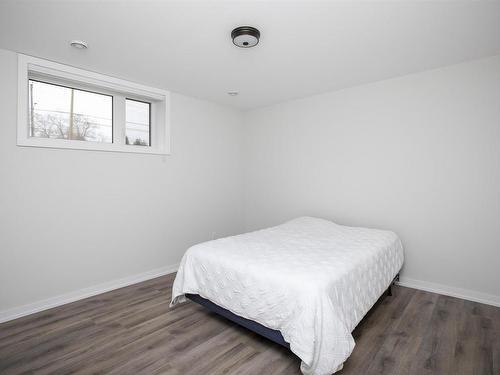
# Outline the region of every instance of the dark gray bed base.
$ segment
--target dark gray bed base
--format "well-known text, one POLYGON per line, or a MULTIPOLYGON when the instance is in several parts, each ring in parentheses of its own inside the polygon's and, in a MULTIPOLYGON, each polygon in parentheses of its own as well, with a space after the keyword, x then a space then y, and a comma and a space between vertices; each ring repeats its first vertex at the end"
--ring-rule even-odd
POLYGON ((218 314, 272 341, 289 349, 289 344, 284 339, 280 331, 270 329, 254 321, 242 317, 235 314, 230 311, 219 306, 209 300, 202 297, 196 294, 186 294, 186 297, 197 303, 218 314))
MULTIPOLYGON (((244 327, 274 342, 287 348, 289 348, 289 344, 284 339, 280 331, 268 328, 256 322, 237 315, 228 310, 221 307, 207 299, 204 298, 196 294, 186 294, 186 297, 197 303, 218 314, 234 322, 239 325, 244 327)), ((399 280, 399 272, 390 285, 387 290, 387 295, 392 296, 392 292, 391 287, 394 282, 399 280)))

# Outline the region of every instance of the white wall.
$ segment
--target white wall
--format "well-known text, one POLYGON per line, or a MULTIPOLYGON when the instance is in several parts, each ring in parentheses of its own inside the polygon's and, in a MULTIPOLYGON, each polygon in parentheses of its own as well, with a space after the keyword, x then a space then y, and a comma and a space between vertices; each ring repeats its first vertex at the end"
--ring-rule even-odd
POLYGON ((300 215, 312 215, 328 218, 342 224, 392 229, 397 232, 405 243, 406 259, 403 277, 428 286, 435 283, 469 297, 479 296, 500 302, 500 56, 462 64, 290 102, 246 113, 244 136, 244 210, 247 229, 263 228, 300 215))
POLYGON ((16 147, 17 59, 14 53, 0 49, 0 319, 23 310, 23 306, 160 268, 177 265, 187 246, 209 239, 213 231, 219 237, 276 224, 300 215, 316 215, 345 224, 394 229, 403 239, 406 250, 405 280, 421 281, 421 286, 444 285, 468 297, 481 296, 499 301, 500 231, 500 56, 317 96, 243 113, 173 93, 171 106, 173 156, 166 156, 26 148, 16 147))
POLYGON ((238 111, 175 94, 171 97, 172 156, 146 155, 16 147, 17 55, 11 52, 0 50, 0 306, 0 312, 113 280, 178 263, 185 250, 192 244, 210 239, 212 232, 219 236, 234 234, 242 231, 240 171, 241 129, 241 115, 238 111))

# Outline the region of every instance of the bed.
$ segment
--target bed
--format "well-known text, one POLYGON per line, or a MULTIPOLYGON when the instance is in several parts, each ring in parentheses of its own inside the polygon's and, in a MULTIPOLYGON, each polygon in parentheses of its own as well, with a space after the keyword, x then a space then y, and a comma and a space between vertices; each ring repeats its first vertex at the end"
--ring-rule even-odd
POLYGON ((184 255, 174 282, 172 294, 172 306, 189 298, 238 323, 290 348, 301 360, 301 372, 306 375, 322 375, 331 374, 339 370, 352 351, 355 344, 351 333, 362 318, 390 285, 400 270, 403 263, 403 247, 396 233, 382 230, 342 226, 327 220, 309 217, 302 217, 271 228, 207 242, 193 246, 184 255))

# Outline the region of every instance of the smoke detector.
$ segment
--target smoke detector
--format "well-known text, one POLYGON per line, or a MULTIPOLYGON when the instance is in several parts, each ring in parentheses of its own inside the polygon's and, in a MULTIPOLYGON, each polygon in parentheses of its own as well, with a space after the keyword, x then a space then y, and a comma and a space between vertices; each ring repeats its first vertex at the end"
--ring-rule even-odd
POLYGON ((234 45, 241 48, 250 48, 255 46, 259 43, 260 35, 259 30, 253 27, 249 26, 240 26, 231 31, 231 35, 234 45))
POLYGON ((88 43, 82 40, 72 40, 70 43, 71 46, 78 49, 87 49, 88 47, 88 43))

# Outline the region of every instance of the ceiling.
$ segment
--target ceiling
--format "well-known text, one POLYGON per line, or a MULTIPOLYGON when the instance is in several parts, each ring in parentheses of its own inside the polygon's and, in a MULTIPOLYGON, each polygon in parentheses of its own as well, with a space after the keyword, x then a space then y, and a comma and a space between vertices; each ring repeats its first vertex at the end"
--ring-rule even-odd
POLYGON ((44 0, 20 1, 0 0, 0 47, 76 66, 244 109, 255 108, 291 99, 376 81, 478 58, 500 54, 500 2, 460 1, 330 1, 131 1, 48 1, 44 0), (247 24, 259 28, 262 35, 260 44, 255 48, 241 49, 234 46, 229 38, 233 27, 247 24), (77 50, 68 46, 71 39, 82 39, 88 42, 89 50, 77 50), (228 96, 227 91, 240 91, 237 97, 228 96))

